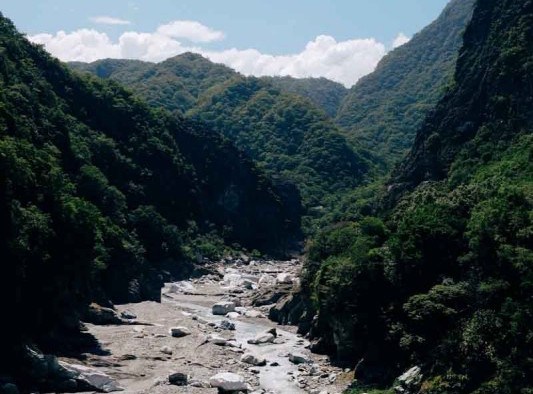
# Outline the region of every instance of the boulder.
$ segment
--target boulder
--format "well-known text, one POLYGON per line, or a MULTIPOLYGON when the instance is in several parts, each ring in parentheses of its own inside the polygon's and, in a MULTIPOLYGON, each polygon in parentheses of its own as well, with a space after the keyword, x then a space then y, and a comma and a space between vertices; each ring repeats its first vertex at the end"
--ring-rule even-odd
MULTIPOLYGON (((232 331, 235 330, 235 323, 233 323, 227 320, 222 320, 218 325, 219 328, 223 330, 228 330, 232 331)), ((232 313, 234 313, 233 311, 232 313)))
POLYGON ((239 375, 234 373, 224 372, 213 376, 209 380, 210 386, 217 388, 222 392, 243 391, 247 391, 248 387, 243 377, 239 375))
POLYGON ((245 316, 251 318, 265 318, 265 316, 262 312, 254 310, 248 310, 250 311, 246 311, 245 316))
POLYGON ((191 334, 191 332, 188 328, 180 326, 178 327, 173 327, 169 329, 169 332, 172 337, 180 338, 191 334))
POLYGON ((279 273, 276 278, 276 282, 280 284, 292 284, 294 280, 294 276, 292 274, 288 273, 279 273))
POLYGON ((178 386, 186 386, 188 382, 188 378, 187 374, 186 374, 178 372, 176 373, 170 374, 168 378, 170 384, 178 386))
POLYGON ((284 296, 289 294, 292 289, 292 285, 285 284, 281 284, 273 287, 265 287, 260 289, 252 298, 252 305, 257 306, 255 307, 261 306, 275 304, 278 300, 284 296))
POLYGON ((223 301, 217 303, 213 305, 212 310, 212 314, 215 315, 225 315, 231 312, 234 312, 236 306, 235 302, 229 301, 223 301))
POLYGON ((119 316, 117 312, 111 308, 103 307, 95 303, 91 303, 85 313, 83 317, 83 321, 97 325, 101 325, 122 324, 123 320, 119 316))
POLYGON ((99 370, 81 365, 74 364, 70 364, 63 362, 59 362, 60 366, 76 380, 81 385, 91 389, 92 390, 97 390, 103 392, 123 391, 125 389, 118 385, 118 383, 109 376, 99 370))
POLYGON ((234 320, 240 318, 241 315, 237 312, 230 312, 225 315, 226 318, 232 319, 234 320))
POLYGON ((276 284, 276 279, 275 277, 268 274, 264 274, 259 278, 258 282, 258 286, 261 287, 267 287, 272 286, 276 284))
POLYGON ((121 312, 121 318, 129 320, 137 319, 137 316, 133 313, 130 311, 126 311, 128 310, 121 312))
POLYGON ((258 357, 250 353, 246 353, 241 356, 241 362, 253 365, 254 366, 265 366, 266 364, 266 359, 258 357))
POLYGON ((274 341, 275 337, 272 333, 263 333, 258 335, 253 339, 249 339, 247 342, 250 344, 258 345, 262 344, 271 343, 274 341))
POLYGON ((405 372, 396 379, 398 384, 394 388, 395 392, 399 394, 405 394, 418 393, 418 389, 422 381, 423 376, 421 372, 421 367, 415 366, 405 372))
POLYGON ((294 364, 306 364, 312 362, 307 357, 301 354, 293 353, 295 354, 291 353, 289 355, 289 361, 290 361, 294 364))
POLYGON ((224 346, 227 344, 228 340, 218 335, 214 334, 210 334, 209 336, 208 334, 207 341, 209 342, 219 346, 224 346))

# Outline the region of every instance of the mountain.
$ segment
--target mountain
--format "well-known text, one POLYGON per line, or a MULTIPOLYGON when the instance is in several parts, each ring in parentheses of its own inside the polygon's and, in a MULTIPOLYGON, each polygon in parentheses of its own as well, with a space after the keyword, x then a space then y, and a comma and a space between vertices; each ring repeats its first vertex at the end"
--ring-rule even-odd
POLYGON ((308 99, 318 107, 325 111, 328 116, 334 118, 344 98, 348 94, 349 90, 339 83, 323 78, 295 78, 288 76, 283 77, 263 77, 262 79, 266 80, 273 84, 279 90, 286 93, 292 93, 308 99))
POLYGON ((532 221, 533 203, 533 2, 529 0, 478 0, 464 36, 454 75, 447 92, 417 133, 414 146, 390 179, 387 198, 377 213, 357 221, 340 223, 322 232, 310 242, 301 293, 278 303, 278 319, 283 322, 300 322, 300 331, 309 333, 314 351, 329 353, 339 362, 355 368, 355 380, 350 393, 374 392, 379 393, 527 393, 533 390, 532 346, 533 330, 533 225, 532 221), (395 378, 407 370, 413 378, 410 384, 395 378))
POLYGON ((244 248, 282 254, 300 230, 298 198, 289 207, 269 180, 245 155, 217 133, 160 109, 155 111, 115 83, 76 75, 38 46, 32 45, 17 31, 9 20, 0 15, 0 193, 2 309, 11 317, 2 340, 2 374, 9 358, 10 349, 24 341, 63 340, 63 328, 78 329, 78 317, 90 302, 110 303, 159 298, 162 280, 190 274, 193 261, 222 253, 226 245, 240 244, 244 248))
MULTIPOLYGON (((121 82, 152 105, 175 111, 179 105, 188 118, 198 121, 219 132, 245 152, 284 189, 290 189, 293 184, 301 195, 304 211, 303 229, 308 233, 314 232, 321 224, 322 219, 334 209, 342 195, 368 180, 375 163, 371 155, 354 145, 348 145, 339 128, 318 108, 309 100, 276 87, 281 80, 276 79, 245 77, 223 66, 215 64, 197 55, 187 53, 158 64, 141 63, 137 61, 105 60, 90 64, 71 64, 75 69, 89 72, 121 82), (192 98, 185 106, 178 98, 190 93, 192 98)), ((322 79, 311 82, 315 86, 325 86, 325 90, 339 87, 322 79)), ((283 79, 285 87, 289 82, 296 86, 291 79, 283 79)))
POLYGON ((238 75, 234 70, 220 64, 213 63, 198 54, 187 53, 168 59, 160 63, 152 63, 134 60, 104 59, 89 64, 79 62, 69 63, 73 68, 91 73, 101 78, 114 80, 129 88, 154 107, 163 107, 170 111, 182 114, 194 107, 200 96, 213 86, 226 81, 238 75))
POLYGON ((430 113, 444 93, 446 87, 451 81, 456 60, 462 41, 462 34, 471 16, 474 0, 452 0, 436 20, 417 34, 407 43, 387 54, 380 62, 374 72, 364 77, 350 90, 342 102, 336 116, 336 122, 347 131, 347 138, 351 141, 356 141, 386 160, 391 165, 398 161, 410 147, 417 131, 428 113, 430 113))

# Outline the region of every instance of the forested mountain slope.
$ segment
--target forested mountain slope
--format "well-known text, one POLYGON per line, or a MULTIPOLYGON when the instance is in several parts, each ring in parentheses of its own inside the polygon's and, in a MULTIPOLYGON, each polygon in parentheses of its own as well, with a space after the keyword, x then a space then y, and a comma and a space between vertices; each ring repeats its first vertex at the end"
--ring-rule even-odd
POLYGON ((336 116, 336 122, 347 130, 347 135, 350 141, 357 141, 392 164, 402 157, 410 147, 417 131, 424 119, 442 96, 446 86, 451 80, 458 52, 462 42, 462 33, 471 16, 473 0, 452 0, 436 20, 417 34, 407 43, 389 53, 380 62, 374 72, 363 78, 351 89, 342 102, 336 116))
POLYGON ((324 110, 330 117, 334 118, 344 98, 348 94, 349 90, 339 83, 323 78, 297 78, 286 76, 284 77, 263 77, 262 79, 269 81, 277 88, 283 92, 289 93, 293 93, 308 99, 318 107, 324 110))
POLYGON ((222 250, 224 243, 281 253, 299 232, 298 206, 287 207, 270 182, 252 162, 219 135, 161 110, 152 110, 115 83, 75 75, 59 62, 19 34, 10 21, 0 15, 0 195, 2 308, 11 318, 2 339, 2 362, 9 360, 8 346, 55 335, 66 325, 77 327, 77 316, 90 301, 108 302, 159 298, 162 279, 160 269, 186 274, 192 260, 222 250))
MULTIPOLYGON (((140 63, 135 61, 105 60, 90 64, 71 64, 75 69, 88 71, 100 76, 117 80, 153 105, 175 110, 184 94, 192 91, 194 98, 180 109, 188 109, 186 116, 203 123, 222 134, 256 161, 283 189, 288 190, 295 187, 301 195, 305 213, 303 228, 309 233, 315 231, 321 218, 333 209, 343 194, 368 180, 375 163, 371 155, 354 145, 348 145, 339 128, 318 108, 307 99, 294 94, 281 92, 270 80, 242 76, 223 66, 214 64, 206 59, 194 54, 183 54, 159 64, 140 63), (174 70, 169 74, 160 70, 174 70)), ((317 80, 321 85, 325 82, 317 80)))
POLYGON ((182 114, 194 107, 198 99, 205 91, 214 86, 238 75, 235 71, 223 65, 213 63, 198 54, 186 53, 166 60, 160 63, 152 63, 134 60, 105 59, 90 63, 70 63, 71 67, 94 74, 103 79, 112 79, 133 90, 136 94, 154 107, 162 107, 168 110, 182 114))
POLYGON ((533 2, 529 0, 478 0, 475 5, 473 17, 466 30, 453 81, 445 96, 417 134, 415 145, 392 178, 387 203, 377 217, 366 217, 356 222, 339 224, 325 231, 310 243, 302 296, 312 304, 303 317, 302 329, 311 329, 314 350, 333 353, 339 360, 356 367, 353 393, 371 392, 372 388, 392 393, 391 385, 400 385, 401 392, 430 394, 445 393, 530 393, 533 389, 532 348, 533 328, 533 208, 533 2), (421 372, 409 386, 393 379, 413 366, 421 367, 421 372), (315 312, 319 316, 310 322, 315 312))

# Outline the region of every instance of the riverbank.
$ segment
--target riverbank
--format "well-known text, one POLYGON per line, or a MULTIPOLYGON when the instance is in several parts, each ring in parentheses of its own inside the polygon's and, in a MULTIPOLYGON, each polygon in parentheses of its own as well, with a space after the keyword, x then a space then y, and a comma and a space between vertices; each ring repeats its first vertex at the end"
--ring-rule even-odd
MULTIPOLYGON (((219 373, 229 372, 239 375, 245 383, 249 392, 260 393, 341 393, 353 379, 353 373, 331 366, 325 356, 311 354, 307 347, 309 343, 296 333, 295 327, 277 325, 266 318, 272 303, 256 307, 251 303, 260 304, 276 299, 277 288, 284 290, 291 286, 298 287, 300 265, 297 260, 281 262, 232 260, 213 264, 209 269, 214 273, 190 281, 167 284, 162 291, 162 303, 146 302, 117 306, 117 310, 136 317, 134 321, 144 323, 125 325, 86 325, 88 332, 97 339, 105 354, 87 356, 83 363, 97 369, 113 378, 129 393, 216 393, 218 389, 210 387, 210 380, 219 373), (226 316, 213 314, 213 305, 224 301, 231 311, 226 316), (179 327, 185 335, 174 338, 168 331, 173 327, 179 327), (247 342, 262 337, 265 343, 253 344, 247 342), (180 386, 171 383, 169 377, 174 374, 174 383, 183 384, 186 376, 186 385, 180 386)), ((65 359, 79 364, 80 360, 65 359)))

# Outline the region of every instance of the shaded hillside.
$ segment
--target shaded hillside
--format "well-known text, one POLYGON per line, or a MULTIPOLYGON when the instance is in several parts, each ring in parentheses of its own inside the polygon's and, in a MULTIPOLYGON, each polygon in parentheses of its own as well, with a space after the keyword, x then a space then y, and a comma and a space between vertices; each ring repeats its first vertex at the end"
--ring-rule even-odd
POLYGON ((346 129, 348 138, 352 141, 357 141, 392 164, 402 157, 411 146, 416 132, 424 120, 444 93, 446 85, 450 84, 458 52, 462 42, 462 34, 471 14, 474 0, 452 0, 441 14, 438 19, 418 33, 407 43, 389 53, 380 62, 374 72, 363 78, 352 88, 344 99, 337 114, 336 120, 339 125, 346 129))
MULTIPOLYGON (((318 108, 305 98, 289 93, 284 93, 267 79, 247 78, 197 55, 184 54, 134 73, 129 72, 147 64, 135 61, 107 60, 86 65, 73 63, 74 68, 92 72, 102 77, 116 79, 153 105, 175 110, 180 101, 179 97, 194 91, 194 98, 186 105, 191 105, 185 115, 209 126, 222 134, 256 161, 286 190, 296 187, 301 195, 305 212, 304 230, 313 232, 319 224, 315 219, 319 220, 331 211, 343 194, 366 181, 373 164, 371 156, 362 150, 348 145, 339 128, 318 108), (162 69, 172 70, 172 80, 180 83, 168 82, 162 69)), ((325 85, 324 80, 316 80, 314 86, 325 85)))
POLYGON ((275 87, 283 92, 289 93, 293 93, 308 99, 318 107, 324 110, 330 117, 334 118, 344 98, 348 94, 349 90, 339 83, 323 78, 295 78, 287 76, 288 77, 264 77, 262 78, 272 83, 275 87))
POLYGON ((375 388, 393 392, 391 386, 400 385, 401 392, 430 394, 451 393, 527 393, 533 390, 532 348, 533 328, 533 226, 531 213, 533 209, 533 102, 533 2, 529 0, 478 0, 473 17, 466 31, 452 86, 418 133, 414 147, 395 174, 389 197, 390 206, 375 217, 365 217, 356 222, 338 224, 323 232, 310 243, 302 296, 311 305, 303 317, 302 329, 311 329, 314 350, 331 353, 340 361, 355 367, 356 382, 351 393, 368 392, 375 388), (420 366, 421 374, 410 387, 394 379, 412 366, 420 366), (315 312, 318 318, 309 321, 315 312))
POLYGON ((190 271, 192 260, 221 252, 225 244, 238 243, 245 247, 271 251, 282 251, 298 231, 299 224, 274 190, 268 179, 239 151, 218 135, 160 110, 154 111, 115 83, 75 75, 40 48, 31 44, 17 32, 11 22, 0 15, 0 220, 2 233, 0 244, 3 310, 12 317, 2 341, 2 369, 6 360, 10 360, 7 345, 13 346, 24 340, 50 339, 57 335, 59 327, 78 329, 78 315, 90 301, 134 301, 159 298, 162 268, 183 275, 190 271))
POLYGON ((306 209, 309 216, 314 209, 316 215, 331 208, 337 198, 365 181, 372 166, 369 157, 349 147, 336 126, 328 119, 324 113, 313 106, 306 100, 293 95, 282 93, 267 82, 254 78, 236 78, 213 88, 204 95, 198 104, 188 115, 203 122, 223 134, 257 161, 269 174, 282 180, 289 181, 297 186, 302 196, 303 205, 306 209))

